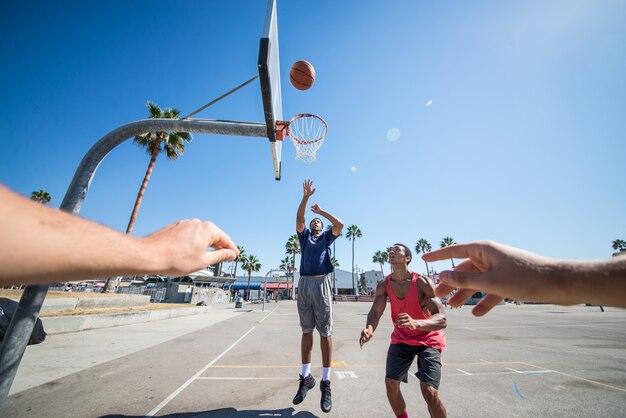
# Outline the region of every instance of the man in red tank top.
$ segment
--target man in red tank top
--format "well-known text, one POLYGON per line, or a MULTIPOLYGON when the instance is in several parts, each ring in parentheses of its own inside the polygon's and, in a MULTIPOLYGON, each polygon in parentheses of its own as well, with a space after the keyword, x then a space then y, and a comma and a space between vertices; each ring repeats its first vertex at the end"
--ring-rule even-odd
POLYGON ((377 285, 375 300, 368 315, 366 327, 362 330, 360 340, 361 347, 371 339, 385 310, 388 297, 391 305, 391 318, 394 324, 391 342, 387 355, 385 384, 388 400, 396 416, 407 418, 406 404, 400 389, 400 381, 407 382, 408 372, 416 356, 419 368, 415 375, 420 381, 420 387, 431 417, 446 417, 446 411, 438 392, 441 374, 441 352, 447 346, 443 330, 447 324, 444 307, 434 293, 434 285, 429 278, 410 271, 408 265, 412 258, 411 250, 403 244, 395 244, 389 250, 389 261, 394 271, 377 285))

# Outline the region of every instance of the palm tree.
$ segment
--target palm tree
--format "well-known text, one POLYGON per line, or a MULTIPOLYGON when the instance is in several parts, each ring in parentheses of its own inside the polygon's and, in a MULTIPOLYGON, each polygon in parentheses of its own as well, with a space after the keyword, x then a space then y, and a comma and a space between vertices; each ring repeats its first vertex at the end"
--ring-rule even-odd
MULTIPOLYGON (((130 233, 135 224, 139 208, 142 202, 145 190, 150 179, 158 155, 164 150, 168 159, 175 160, 184 153, 185 148, 185 144, 192 140, 191 134, 186 132, 174 132, 159 131, 155 132, 148 132, 137 135, 132 142, 146 149, 147 154, 151 156, 149 164, 138 194, 127 228, 126 233, 130 233)), ((173 119, 178 119, 180 116, 180 111, 174 108, 162 109, 157 105, 149 101, 146 103, 150 113, 150 118, 173 119)))
MULTIPOLYGON (((131 233, 134 227, 141 204, 157 158, 160 152, 164 150, 168 159, 175 160, 184 153, 185 143, 190 142, 192 138, 191 134, 184 132, 174 132, 159 131, 155 132, 148 132, 137 135, 132 142, 146 149, 147 154, 151 156, 149 164, 137 196, 126 231, 127 235, 131 233)), ((148 100, 147 105, 150 114, 150 118, 173 119, 178 119, 180 116, 180 111, 174 108, 162 109, 157 105, 148 100)), ((102 293, 109 293, 113 291, 114 286, 111 278, 108 278, 103 289, 102 293)))
POLYGON ((261 270, 261 264, 255 255, 249 254, 242 259, 242 264, 241 266, 243 270, 248 272, 248 282, 247 289, 246 300, 249 300, 250 288, 251 272, 257 272, 261 270))
MULTIPOLYGON (((457 244, 452 237, 446 236, 440 242, 440 248, 442 248, 455 244, 457 244)), ((453 259, 451 257, 452 268, 453 268, 454 270, 455 266, 453 259)))
MULTIPOLYGON (((336 239, 333 242, 333 248, 332 253, 333 257, 331 259, 331 263, 332 263, 334 267, 338 267, 339 265, 338 261, 336 260, 334 256, 336 253, 335 245, 336 239)), ((335 271, 333 270, 332 276, 333 280, 333 285, 334 293, 336 296, 337 292, 336 287, 336 282, 335 271)), ((333 226, 332 224, 328 225, 327 226, 326 230, 332 230, 333 226)), ((342 237, 342 233, 341 232, 336 238, 342 237)))
POLYGON ((235 263, 234 268, 233 277, 236 281, 236 275, 238 263, 243 261, 246 256, 246 253, 244 247, 242 246, 237 245, 237 247, 240 253, 239 254, 233 261, 235 263))
MULTIPOLYGON (((432 250, 432 246, 431 245, 426 239, 422 238, 420 238, 417 242, 415 248, 416 254, 422 253, 426 253, 432 250)), ((425 262, 426 266, 426 275, 430 276, 429 275, 429 270, 427 262, 425 262)))
POLYGON ((617 251, 626 251, 626 241, 619 239, 617 239, 612 242, 612 248, 617 251))
POLYGON ((354 271, 354 243, 356 239, 362 237, 362 233, 360 229, 356 225, 352 225, 348 227, 346 235, 347 238, 352 241, 352 284, 354 293, 356 294, 355 284, 354 271))
POLYGON ((285 258, 280 261, 279 269, 284 270, 285 270, 289 273, 291 271, 292 267, 292 259, 291 255, 286 255, 285 258))
POLYGON ((290 289, 288 285, 288 298, 290 299, 292 298, 292 294, 295 277, 295 262, 296 254, 299 254, 301 252, 299 240, 297 234, 292 234, 289 238, 285 245, 286 254, 291 255, 291 260, 292 264, 291 269, 292 285, 290 289))
POLYGON ((388 253, 385 251, 376 251, 376 252, 373 257, 372 261, 375 263, 379 263, 380 264, 381 272, 383 278, 385 277, 384 273, 383 268, 384 263, 388 261, 388 253))
POLYGON ((46 191, 42 189, 38 190, 40 191, 33 191, 31 194, 31 200, 35 201, 44 205, 45 205, 51 201, 51 195, 46 191))

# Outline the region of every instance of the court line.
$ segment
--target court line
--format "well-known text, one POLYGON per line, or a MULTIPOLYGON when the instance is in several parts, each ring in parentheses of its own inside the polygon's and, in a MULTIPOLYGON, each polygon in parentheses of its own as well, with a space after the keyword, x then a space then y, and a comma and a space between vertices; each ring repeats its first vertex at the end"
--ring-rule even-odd
POLYGON ((267 314, 264 318, 259 321, 259 323, 261 323, 273 313, 274 313, 275 310, 278 309, 279 306, 276 306, 272 311, 267 314))
POLYGON ((528 363, 522 363, 528 366, 546 370, 559 374, 573 378, 591 383, 598 385, 607 387, 616 390, 623 392, 626 392, 626 389, 623 389, 618 387, 588 379, 574 375, 573 375, 555 370, 542 367, 538 366, 528 363))
POLYGON ((297 379, 298 378, 290 377, 198 377, 197 380, 289 380, 296 381, 297 379))
POLYGON ((250 333, 257 327, 254 326, 244 334, 236 341, 224 351, 190 378, 152 410, 148 414, 144 416, 145 418, 152 417, 156 414, 172 400, 196 379, 229 351, 234 347, 250 333))

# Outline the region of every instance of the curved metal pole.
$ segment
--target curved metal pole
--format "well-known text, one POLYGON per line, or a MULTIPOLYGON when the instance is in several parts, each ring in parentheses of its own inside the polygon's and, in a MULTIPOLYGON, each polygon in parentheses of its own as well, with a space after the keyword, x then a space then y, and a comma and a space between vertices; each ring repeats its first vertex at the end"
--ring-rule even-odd
MULTIPOLYGON (((144 119, 124 125, 106 135, 90 148, 80 163, 61 204, 60 209, 67 212, 78 214, 97 168, 109 152, 118 145, 135 136, 148 131, 172 131, 240 136, 267 137, 267 127, 265 123, 258 123, 193 119, 182 120, 170 119, 144 119)), ((27 286, 23 293, 18 306, 0 347, 0 409, 4 405, 21 360, 33 330, 48 289, 49 285, 27 286)))

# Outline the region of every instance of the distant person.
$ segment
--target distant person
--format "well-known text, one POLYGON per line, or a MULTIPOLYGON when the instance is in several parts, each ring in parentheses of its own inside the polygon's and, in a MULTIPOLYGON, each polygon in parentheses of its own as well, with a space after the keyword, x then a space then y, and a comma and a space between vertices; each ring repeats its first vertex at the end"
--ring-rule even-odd
POLYGON ((331 259, 331 244, 341 233, 344 224, 337 218, 321 209, 318 204, 311 205, 311 212, 322 216, 331 222, 332 226, 331 230, 324 231, 322 219, 315 217, 306 229, 305 212, 308 200, 315 191, 310 180, 306 180, 303 184, 303 197, 297 211, 296 228, 301 250, 300 275, 298 287, 297 305, 302 332, 301 345, 301 354, 302 364, 298 391, 293 400, 293 404, 299 404, 305 399, 307 392, 315 386, 317 380, 310 374, 313 343, 313 332, 315 328, 320 333, 323 370, 320 384, 321 396, 320 404, 322 411, 328 413, 332 408, 332 401, 330 383, 330 379, 332 352, 332 333, 333 329, 332 312, 332 291, 330 274, 334 269, 331 259))
POLYGON ((443 329, 448 325, 443 305, 434 294, 434 285, 430 279, 408 269, 412 256, 410 249, 403 244, 394 244, 388 251, 389 262, 392 267, 392 273, 378 283, 373 304, 368 314, 366 326, 361 332, 360 341, 361 348, 372 338, 389 299, 394 330, 391 335, 391 343, 387 352, 385 381, 388 400, 396 417, 408 418, 408 413, 405 401, 400 389, 400 382, 408 382, 408 371, 417 356, 417 371, 415 375, 420 381, 420 389, 431 417, 446 417, 446 411, 438 392, 441 376, 441 353, 446 347, 446 341, 443 329))
POLYGON ((488 293, 473 309, 473 315, 483 316, 506 297, 516 300, 551 303, 561 305, 588 304, 626 308, 626 253, 606 260, 581 261, 552 259, 491 241, 485 241, 465 244, 456 244, 427 253, 422 256, 425 261, 431 262, 453 258, 468 258, 451 271, 444 271, 439 274, 440 284, 434 292, 439 296, 445 296, 455 289, 460 288, 447 302, 452 306, 461 306, 477 289, 488 293))
POLYGON ((177 222, 143 238, 133 237, 65 212, 47 207, 25 198, 0 185, 0 286, 24 284, 45 284, 111 276, 158 274, 181 276, 219 262, 233 260, 239 251, 228 235, 212 223, 194 219, 177 222), (206 251, 211 246, 215 251, 206 251))

